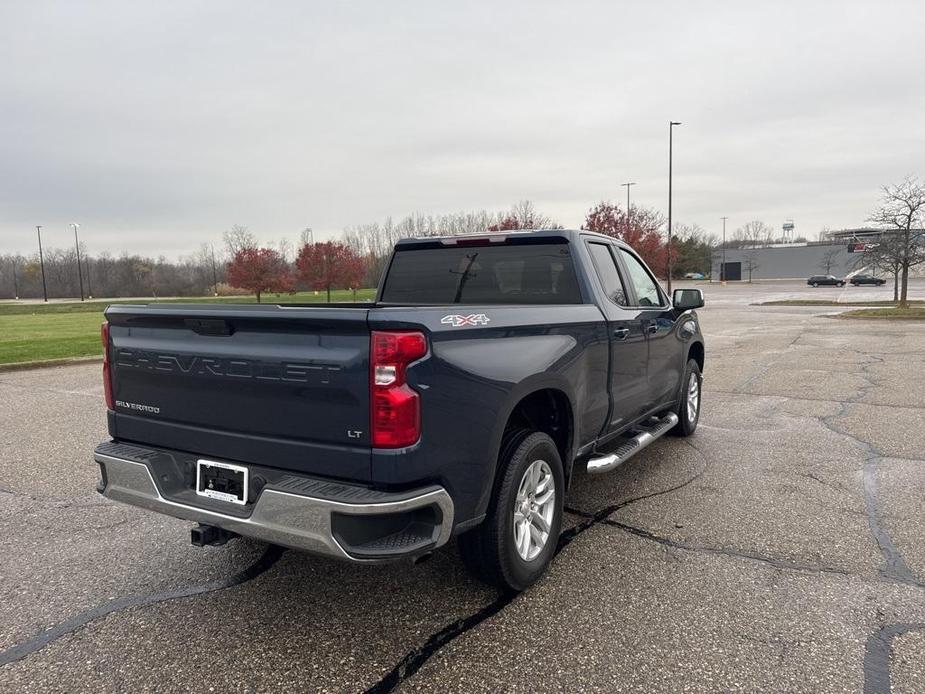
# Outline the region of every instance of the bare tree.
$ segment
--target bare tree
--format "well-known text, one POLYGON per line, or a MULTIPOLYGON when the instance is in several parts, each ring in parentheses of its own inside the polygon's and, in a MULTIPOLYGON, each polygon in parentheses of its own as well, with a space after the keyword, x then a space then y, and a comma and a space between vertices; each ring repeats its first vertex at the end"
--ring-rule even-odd
POLYGON ((910 269, 925 262, 925 230, 921 229, 925 221, 925 184, 912 177, 908 177, 899 184, 887 185, 882 188, 881 206, 868 220, 884 230, 887 243, 881 243, 885 256, 896 263, 900 281, 899 308, 908 308, 908 278, 910 269))
POLYGON ((826 250, 823 254, 818 266, 825 274, 831 274, 832 269, 836 263, 836 260, 842 251, 842 247, 837 247, 826 250))
POLYGON ((902 257, 901 248, 901 239, 896 235, 891 234, 882 238, 878 243, 869 245, 864 252, 860 253, 855 263, 855 267, 859 269, 869 267, 877 269, 890 275, 893 280, 893 301, 899 301, 899 284, 902 257))
POLYGON ((748 274, 748 283, 752 283, 752 272, 760 268, 758 257, 755 253, 748 253, 743 256, 744 268, 748 274))
POLYGON ((247 249, 255 249, 258 245, 257 238, 249 231, 248 227, 236 224, 223 234, 223 239, 229 256, 233 259, 239 251, 247 249))
POLYGON ((753 220, 742 226, 734 233, 733 238, 743 241, 747 245, 754 247, 760 245, 770 243, 773 239, 773 228, 762 221, 758 220, 753 220))
POLYGON ((559 225, 555 223, 552 219, 539 213, 534 204, 529 200, 521 200, 517 204, 513 205, 509 213, 502 217, 514 219, 520 225, 515 228, 526 229, 538 229, 557 228, 559 225))
POLYGON ((295 255, 292 243, 288 238, 282 237, 277 244, 276 248, 280 255, 287 263, 291 263, 294 261, 295 255))

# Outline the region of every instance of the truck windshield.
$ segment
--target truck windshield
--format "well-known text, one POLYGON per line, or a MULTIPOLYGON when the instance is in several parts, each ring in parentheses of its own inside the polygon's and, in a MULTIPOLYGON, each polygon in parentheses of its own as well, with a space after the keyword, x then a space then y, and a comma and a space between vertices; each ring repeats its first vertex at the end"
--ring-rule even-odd
POLYGON ((453 247, 397 250, 388 271, 380 300, 384 303, 407 304, 581 304, 581 296, 568 244, 512 244, 504 245, 453 247))

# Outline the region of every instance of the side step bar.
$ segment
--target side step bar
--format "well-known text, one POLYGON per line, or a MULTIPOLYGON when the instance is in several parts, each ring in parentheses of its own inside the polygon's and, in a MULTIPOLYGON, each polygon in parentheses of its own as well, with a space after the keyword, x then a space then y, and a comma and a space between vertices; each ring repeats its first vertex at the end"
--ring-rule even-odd
POLYGON ((645 427, 640 426, 641 431, 631 438, 627 438, 611 453, 590 459, 587 464, 587 473, 592 474, 599 474, 611 471, 669 431, 679 422, 676 413, 669 413, 662 418, 657 420, 651 426, 645 427))

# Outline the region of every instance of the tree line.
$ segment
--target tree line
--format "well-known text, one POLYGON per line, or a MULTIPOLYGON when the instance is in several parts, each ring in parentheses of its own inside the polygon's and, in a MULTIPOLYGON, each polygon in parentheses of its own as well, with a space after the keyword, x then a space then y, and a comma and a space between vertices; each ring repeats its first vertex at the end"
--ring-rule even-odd
POLYGON ((79 273, 76 248, 45 248, 41 262, 37 251, 34 255, 8 254, 0 255, 0 298, 43 298, 42 265, 44 263, 45 289, 49 298, 77 298, 80 294, 82 285, 84 297, 179 296, 200 296, 213 293, 213 287, 225 281, 225 266, 219 257, 213 267, 211 248, 207 245, 195 253, 172 261, 163 256, 153 257, 124 252, 116 257, 107 251, 91 256, 82 242, 79 273))
MULTIPOLYGON (((255 294, 258 300, 267 292, 282 294, 307 289, 329 292, 333 289, 353 289, 376 286, 392 247, 400 238, 457 235, 494 231, 563 227, 555 220, 540 212, 532 202, 525 200, 498 214, 484 210, 435 215, 414 214, 345 228, 341 240, 315 243, 310 228, 303 232, 297 249, 287 238, 264 244, 245 226, 237 225, 224 233, 220 249, 203 243, 196 252, 175 261, 125 253, 116 257, 105 251, 92 257, 81 244, 79 267, 76 249, 47 248, 44 253, 44 276, 49 298, 87 296, 107 297, 184 296, 255 294)), ((906 302, 909 270, 925 261, 925 239, 921 228, 925 211, 925 185, 910 177, 900 184, 883 188, 881 206, 869 221, 890 232, 878 246, 864 254, 864 261, 894 276, 896 299, 906 302)), ((581 228, 622 239, 635 249, 657 275, 664 279, 670 263, 664 216, 658 209, 602 201, 588 210, 581 228)), ((670 265, 674 278, 691 273, 710 274, 714 253, 723 247, 716 234, 707 233, 696 224, 675 223, 672 230, 670 265)), ((0 298, 41 298, 43 294, 41 261, 37 252, 30 256, 0 255, 0 298)), ((780 240, 765 221, 752 220, 732 231, 725 242, 727 248, 753 249, 780 240)), ((747 264, 748 275, 758 267, 755 259, 747 264)))
MULTIPOLYGON (((389 254, 397 240, 410 237, 447 236, 520 229, 563 228, 560 223, 539 211, 532 202, 524 199, 505 212, 493 213, 485 210, 433 215, 416 214, 345 228, 341 240, 314 243, 310 228, 303 232, 297 249, 285 238, 275 243, 262 243, 246 226, 236 225, 223 234, 223 244, 217 249, 205 243, 194 253, 172 262, 163 256, 156 258, 125 253, 116 257, 107 252, 92 256, 81 243, 79 273, 76 249, 45 248, 44 256, 45 276, 48 298, 78 297, 82 281, 84 295, 103 297, 189 296, 255 294, 259 300, 265 293, 286 294, 302 289, 325 291, 376 286, 389 254)), ((667 246, 664 234, 665 217, 655 209, 633 206, 628 209, 603 201, 589 210, 582 227, 621 239, 633 246, 656 273, 664 278, 667 266, 667 246)), ((680 277, 689 272, 709 273, 711 252, 718 242, 697 225, 675 224, 673 230, 672 256, 673 274, 680 277)), ((0 298, 42 298, 41 262, 37 252, 30 256, 0 255, 0 298)))

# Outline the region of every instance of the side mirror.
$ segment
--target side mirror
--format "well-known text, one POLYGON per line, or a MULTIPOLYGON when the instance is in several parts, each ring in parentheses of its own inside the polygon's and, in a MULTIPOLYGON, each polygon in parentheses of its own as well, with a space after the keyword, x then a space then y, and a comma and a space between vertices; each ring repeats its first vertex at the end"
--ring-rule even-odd
POLYGON ((705 305, 702 291, 699 289, 675 289, 673 292, 673 304, 675 308, 681 311, 685 311, 700 308, 705 305))

